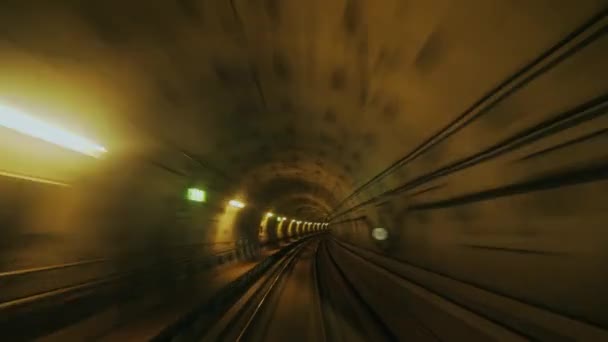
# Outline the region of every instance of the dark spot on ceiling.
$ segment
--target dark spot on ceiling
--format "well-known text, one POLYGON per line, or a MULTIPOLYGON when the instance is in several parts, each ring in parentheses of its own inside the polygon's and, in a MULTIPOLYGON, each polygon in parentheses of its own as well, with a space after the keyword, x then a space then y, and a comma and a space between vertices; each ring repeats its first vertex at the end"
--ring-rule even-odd
POLYGON ((445 149, 445 145, 443 144, 436 144, 428 149, 426 152, 421 155, 421 159, 426 163, 433 165, 434 165, 442 160, 444 160, 445 155, 444 153, 445 149))
POLYGON ((365 145, 369 147, 373 146, 376 144, 377 138, 373 133, 369 132, 368 132, 364 134, 362 139, 365 145))
POLYGON ((397 171, 398 178, 399 177, 403 178, 402 179, 407 177, 409 173, 408 168, 404 167, 399 167, 397 171))
POLYGON ((254 130, 256 129, 249 131, 248 135, 250 139, 255 141, 261 138, 262 137, 262 133, 258 130, 254 130))
POLYGON ((217 77, 220 82, 227 86, 238 86, 250 83, 250 75, 247 69, 240 66, 228 65, 218 61, 215 61, 212 65, 214 71, 217 77))
POLYGON ((399 113, 399 104, 395 101, 391 101, 386 104, 382 110, 382 116, 389 121, 391 121, 395 119, 399 113))
POLYGON ((381 105, 381 99, 384 95, 383 94, 379 92, 375 92, 374 94, 369 97, 369 103, 371 107, 379 108, 381 105))
POLYGON ((332 124, 336 122, 336 115, 334 111, 330 108, 329 107, 325 113, 323 118, 326 123, 332 124))
POLYGON ((288 114, 292 112, 293 112, 294 108, 292 101, 288 98, 283 98, 285 99, 281 100, 280 107, 281 112, 282 110, 282 114, 288 114))
POLYGON ((202 19, 202 12, 201 14, 199 3, 198 5, 198 0, 178 0, 177 2, 178 6, 184 15, 194 20, 199 21, 202 19))
POLYGON ((382 70, 391 71, 400 68, 403 60, 403 58, 398 49, 390 50, 386 47, 381 50, 375 63, 374 68, 378 70, 382 70))
POLYGON ((128 35, 119 26, 115 17, 111 15, 107 15, 107 11, 98 5, 91 4, 87 3, 82 5, 79 9, 79 11, 85 20, 103 42, 109 45, 116 45, 124 43, 128 41, 128 35))
POLYGON ((368 89, 367 85, 363 85, 360 91, 359 96, 359 103, 361 107, 365 106, 367 102, 368 96, 368 89))
POLYGON ((239 120, 241 115, 254 115, 260 112, 259 111, 258 105, 252 102, 246 101, 236 103, 234 111, 237 115, 236 120, 239 120))
POLYGON ((349 131, 345 129, 342 129, 340 132, 340 140, 343 142, 349 142, 350 138, 351 135, 349 131))
POLYGON ((266 0, 265 5, 266 12, 271 21, 275 26, 279 25, 281 20, 280 15, 280 0, 266 0))
POLYGON ((232 10, 221 10, 215 12, 220 23, 221 27, 224 32, 228 34, 228 37, 238 41, 242 40, 244 35, 242 34, 241 27, 238 22, 238 18, 232 10))
POLYGON ((458 208, 454 208, 450 211, 450 215, 453 220, 456 221, 465 223, 470 221, 473 217, 473 215, 468 208, 464 207, 456 207, 458 208))
POLYGON ((265 145, 261 145, 258 150, 261 154, 265 154, 269 152, 271 148, 268 145, 264 144, 265 145))
POLYGON ((161 93, 163 98, 169 103, 175 105, 179 104, 179 96, 178 92, 169 82, 165 80, 159 79, 157 82, 157 86, 159 89, 161 93))
POLYGON ((431 222, 431 217, 426 213, 422 211, 420 211, 413 214, 414 218, 415 221, 420 224, 426 224, 431 222))
POLYGON ((379 70, 387 67, 386 66, 386 65, 388 57, 388 52, 387 48, 382 48, 379 53, 374 64, 374 69, 379 70))
POLYGON ((357 45, 357 51, 361 65, 367 66, 368 62, 369 46, 367 38, 367 36, 363 36, 363 39, 360 39, 357 45))
POLYGON ((320 135, 320 140, 323 145, 336 145, 337 141, 336 143, 335 139, 326 133, 325 132, 321 132, 320 135))
POLYGON ((338 68, 334 70, 333 70, 331 74, 331 81, 330 83, 333 90, 339 91, 344 89, 346 85, 346 73, 344 69, 342 68, 338 68))
POLYGON ((295 135, 296 131, 294 124, 290 122, 285 127, 285 132, 288 136, 292 136, 295 135))
POLYGON ((419 70, 424 72, 432 69, 440 60, 441 55, 444 53, 443 48, 444 45, 439 34, 435 30, 427 39, 422 47, 418 52, 416 56, 414 64, 419 70))
POLYGON ((347 34, 351 35, 355 35, 358 29, 361 24, 361 7, 360 0, 347 0, 343 15, 343 22, 344 28, 347 34))
POLYGON ((271 139, 272 139, 274 145, 279 146, 282 144, 283 140, 283 138, 281 134, 276 133, 275 135, 274 133, 271 139))
POLYGON ((291 71, 289 67, 288 63, 286 59, 283 55, 279 53, 275 53, 273 60, 273 69, 276 76, 281 80, 286 81, 290 81, 291 79, 291 71))

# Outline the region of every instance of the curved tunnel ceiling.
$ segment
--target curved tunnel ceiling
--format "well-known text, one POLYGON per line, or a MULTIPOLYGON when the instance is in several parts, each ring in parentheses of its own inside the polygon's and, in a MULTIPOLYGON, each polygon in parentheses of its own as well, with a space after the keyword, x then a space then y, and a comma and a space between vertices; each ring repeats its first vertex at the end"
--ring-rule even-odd
MULTIPOLYGON (((517 2, 468 1, 465 7, 461 2, 444 0, 422 1, 379 0, 206 1, 198 0, 161 1, 82 1, 42 2, 33 8, 17 0, 0 4, 0 30, 7 39, 0 41, 2 92, 16 102, 52 105, 68 113, 78 113, 82 126, 95 125, 97 134, 115 153, 151 148, 145 143, 151 136, 193 156, 226 177, 225 195, 242 192, 262 207, 274 207, 288 215, 303 215, 311 218, 348 208, 342 200, 448 124, 491 89, 540 54, 601 7, 601 1, 567 1, 556 9, 552 0, 517 2), (41 38, 37 27, 50 27, 47 36, 54 39, 41 38)), ((447 156, 459 154, 484 141, 492 127, 479 127, 463 141, 443 145, 425 156, 423 167, 435 165, 447 156)), ((387 176, 373 189, 364 187, 362 193, 380 191, 393 185, 387 176)))

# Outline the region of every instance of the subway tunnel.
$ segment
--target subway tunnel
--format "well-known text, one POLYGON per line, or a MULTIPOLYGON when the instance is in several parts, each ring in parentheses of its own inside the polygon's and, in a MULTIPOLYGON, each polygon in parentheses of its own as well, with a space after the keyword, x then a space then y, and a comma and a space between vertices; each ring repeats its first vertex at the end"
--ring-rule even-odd
POLYGON ((433 0, 186 0, 167 1, 3 0, 0 4, 0 340, 7 341, 259 341, 440 341, 608 341, 608 0, 465 1, 433 0))

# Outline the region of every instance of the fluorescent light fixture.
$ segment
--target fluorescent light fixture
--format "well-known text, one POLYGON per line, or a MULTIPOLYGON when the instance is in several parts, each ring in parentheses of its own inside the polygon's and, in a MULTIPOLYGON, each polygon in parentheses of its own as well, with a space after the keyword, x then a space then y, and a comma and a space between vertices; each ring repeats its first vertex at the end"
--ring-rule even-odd
POLYGON ((205 202, 206 200, 206 192, 200 189, 194 188, 189 188, 187 191, 187 199, 191 201, 200 202, 205 202))
POLYGON ((229 201, 229 205, 233 207, 241 209, 245 207, 245 204, 237 200, 233 200, 235 199, 229 201))
POLYGON ((33 117, 27 115, 21 111, 15 108, 0 104, 0 125, 7 128, 18 132, 59 146, 67 149, 97 158, 108 151, 103 147, 92 141, 74 134, 55 126, 43 122, 33 117))

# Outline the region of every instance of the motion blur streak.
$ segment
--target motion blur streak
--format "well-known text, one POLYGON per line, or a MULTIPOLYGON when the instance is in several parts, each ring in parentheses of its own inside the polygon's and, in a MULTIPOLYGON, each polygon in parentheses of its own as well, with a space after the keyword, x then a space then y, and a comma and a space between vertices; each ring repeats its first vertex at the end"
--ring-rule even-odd
POLYGON ((20 110, 10 107, 6 105, 0 104, 0 125, 18 132, 62 147, 71 150, 87 155, 98 158, 108 151, 105 148, 92 141, 74 134, 52 125, 43 122, 33 117, 27 115, 20 110))
POLYGON ((12 178, 19 179, 36 182, 45 184, 61 186, 65 187, 69 187, 70 185, 66 183, 49 180, 37 177, 29 176, 27 175, 17 174, 0 170, 0 176, 10 177, 12 178))

